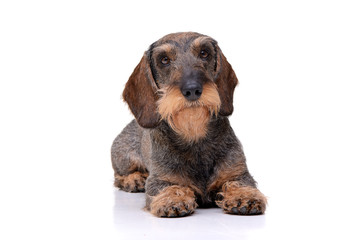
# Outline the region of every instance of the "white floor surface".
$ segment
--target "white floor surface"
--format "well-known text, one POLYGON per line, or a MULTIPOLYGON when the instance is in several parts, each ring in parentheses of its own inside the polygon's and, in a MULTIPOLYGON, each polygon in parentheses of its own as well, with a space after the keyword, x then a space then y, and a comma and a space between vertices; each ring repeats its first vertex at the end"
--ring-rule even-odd
MULTIPOLYGON (((137 239, 331 239, 360 239, 358 217, 360 212, 355 206, 359 200, 350 194, 348 198, 334 195, 332 199, 325 191, 319 192, 318 196, 307 196, 300 188, 297 195, 292 190, 277 191, 275 186, 265 190, 269 197, 268 209, 265 215, 257 216, 238 216, 224 214, 220 208, 202 209, 197 209, 193 215, 182 218, 157 218, 144 210, 145 198, 145 193, 128 193, 114 189, 110 178, 105 180, 96 177, 92 179, 80 178, 74 175, 68 175, 61 185, 61 179, 55 180, 53 187, 42 186, 30 181, 28 186, 25 180, 22 189, 6 189, 13 195, 2 198, 0 239, 122 239, 126 240, 137 239)), ((45 182, 46 178, 40 178, 45 182)))
MULTIPOLYGON (((152 216, 142 209, 145 197, 144 194, 133 194, 120 191, 114 191, 115 202, 113 211, 114 225, 119 235, 126 239, 327 239, 331 238, 336 239, 360 239, 360 236, 356 229, 357 224, 354 216, 348 215, 343 213, 341 208, 335 211, 324 212, 322 201, 318 201, 314 199, 300 199, 294 203, 288 202, 276 204, 273 207, 270 199, 270 205, 266 214, 259 216, 239 216, 224 214, 221 209, 217 208, 207 209, 197 209, 193 215, 185 218, 171 219, 157 218, 152 216)), ((286 202, 290 199, 284 199, 286 202)))

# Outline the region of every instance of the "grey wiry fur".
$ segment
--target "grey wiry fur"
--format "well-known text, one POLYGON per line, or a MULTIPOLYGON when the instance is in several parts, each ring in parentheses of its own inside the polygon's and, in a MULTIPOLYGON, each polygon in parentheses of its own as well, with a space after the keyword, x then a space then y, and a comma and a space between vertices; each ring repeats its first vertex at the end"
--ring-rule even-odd
MULTIPOLYGON (((187 141, 176 131, 170 125, 167 119, 161 119, 158 113, 146 112, 143 107, 145 103, 137 101, 138 97, 151 98, 147 104, 156 103, 160 97, 157 93, 149 93, 145 91, 154 91, 155 86, 161 87, 168 86, 177 87, 181 85, 183 73, 191 71, 184 64, 184 60, 178 62, 174 57, 173 63, 179 66, 163 70, 152 58, 152 48, 168 42, 174 45, 173 51, 179 50, 183 46, 191 50, 191 42, 200 37, 205 36, 195 33, 179 33, 166 36, 153 44, 145 56, 150 63, 141 63, 130 78, 124 93, 124 97, 138 121, 134 120, 126 126, 124 130, 115 139, 111 149, 113 167, 115 174, 115 186, 130 192, 143 191, 145 186, 147 209, 156 216, 169 217, 185 216, 191 214, 197 206, 213 206, 217 205, 223 208, 226 213, 247 215, 264 213, 266 205, 266 199, 256 188, 256 183, 248 171, 245 158, 240 141, 236 137, 226 116, 232 113, 232 93, 237 81, 236 77, 214 40, 210 40, 214 47, 212 61, 196 63, 197 68, 203 69, 204 84, 208 81, 216 83, 221 101, 221 107, 220 114, 212 113, 206 129, 206 135, 194 141, 187 141), (137 88, 141 69, 151 67, 151 69, 146 69, 146 76, 143 84, 149 84, 149 89, 143 89, 138 93, 133 93, 133 87, 137 88), (234 79, 219 79, 221 75, 234 79), (230 91, 231 98, 222 95, 230 91), (234 84, 224 85, 233 80, 234 84), (222 73, 223 69, 227 69, 228 73, 222 73), (147 128, 141 127, 142 123, 147 128), (169 75, 174 76, 170 80, 169 75), (177 80, 176 76, 180 76, 177 80)), ((179 53, 176 58, 182 58, 179 53)))

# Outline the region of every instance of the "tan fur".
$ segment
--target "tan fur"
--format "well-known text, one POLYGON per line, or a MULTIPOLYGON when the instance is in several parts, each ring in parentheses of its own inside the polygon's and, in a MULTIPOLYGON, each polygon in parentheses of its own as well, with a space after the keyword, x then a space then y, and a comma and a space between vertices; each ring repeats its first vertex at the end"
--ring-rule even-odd
POLYGON ((153 52, 161 51, 170 52, 172 49, 173 48, 171 44, 163 44, 153 49, 153 52))
POLYGON ((200 139, 206 136, 207 130, 207 125, 210 119, 210 115, 209 110, 205 107, 194 107, 190 108, 186 108, 174 114, 169 122, 171 126, 176 132, 182 136, 185 141, 190 142, 196 142, 200 139))
POLYGON ((237 163, 230 165, 225 165, 221 167, 220 167, 215 176, 215 180, 214 180, 209 184, 208 191, 216 191, 220 189, 223 185, 226 182, 235 180, 235 179, 243 174, 247 169, 246 164, 243 162, 237 162, 237 163))
POLYGON ((220 207, 227 213, 234 213, 234 208, 238 209, 237 211, 241 214, 247 215, 253 211, 253 212, 257 214, 261 214, 265 212, 267 201, 266 197, 257 189, 252 187, 247 186, 243 186, 238 182, 234 181, 232 182, 227 182, 223 185, 222 190, 223 191, 217 194, 222 197, 222 200, 216 201, 216 204, 220 207))
POLYGON ((148 173, 135 172, 125 176, 118 175, 120 174, 115 173, 115 178, 114 185, 119 188, 124 190, 130 192, 144 191, 146 178, 148 177, 148 173))
POLYGON ((221 103, 216 85, 212 83, 203 85, 203 92, 199 100, 192 102, 187 101, 182 94, 179 88, 174 87, 170 88, 164 88, 159 91, 161 96, 157 103, 158 105, 158 111, 161 116, 162 120, 166 120, 174 131, 176 131, 186 142, 196 142, 200 139, 206 136, 208 123, 210 120, 213 114, 217 115, 219 111, 221 103))
POLYGON ((207 36, 201 36, 203 37, 199 37, 194 40, 193 45, 195 47, 197 47, 202 43, 207 40, 211 40, 211 38, 207 36))
POLYGON ((153 49, 153 57, 157 57, 159 55, 157 54, 166 53, 167 56, 171 58, 169 59, 174 59, 176 56, 176 51, 172 45, 167 43, 165 43, 153 49))
POLYGON ((203 191, 200 189, 188 178, 177 175, 165 175, 167 176, 159 177, 159 181, 160 180, 171 183, 172 184, 181 186, 185 187, 189 187, 195 192, 199 195, 203 195, 203 191))
POLYGON ((155 215, 160 217, 163 216, 181 216, 182 214, 187 215, 193 213, 194 209, 198 206, 196 202, 194 192, 190 188, 173 185, 165 188, 157 195, 153 197, 152 201, 150 205, 150 212, 155 215))

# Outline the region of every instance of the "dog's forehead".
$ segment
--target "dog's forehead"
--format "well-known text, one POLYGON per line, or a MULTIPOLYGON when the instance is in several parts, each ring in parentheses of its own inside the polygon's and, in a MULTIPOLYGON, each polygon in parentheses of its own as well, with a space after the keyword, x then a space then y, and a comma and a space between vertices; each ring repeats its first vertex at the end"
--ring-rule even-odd
POLYGON ((179 43, 183 43, 187 42, 204 35, 198 33, 192 32, 182 32, 178 33, 173 33, 166 35, 157 41, 161 42, 159 43, 170 41, 174 41, 179 43))
POLYGON ((166 44, 170 44, 176 46, 176 47, 184 50, 184 51, 188 50, 191 45, 195 43, 199 43, 205 40, 208 40, 215 43, 217 42, 213 39, 205 35, 193 32, 181 32, 179 33, 175 33, 169 34, 163 37, 154 43, 152 44, 150 48, 155 48, 166 44))

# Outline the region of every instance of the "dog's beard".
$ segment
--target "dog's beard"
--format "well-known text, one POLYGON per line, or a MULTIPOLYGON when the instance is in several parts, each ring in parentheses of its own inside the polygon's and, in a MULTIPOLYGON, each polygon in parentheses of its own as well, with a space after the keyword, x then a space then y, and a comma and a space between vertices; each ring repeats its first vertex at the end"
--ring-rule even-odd
POLYGON ((158 101, 158 111, 161 116, 162 120, 165 120, 175 132, 181 136, 186 142, 196 142, 206 136, 210 119, 213 115, 217 115, 220 109, 221 101, 215 84, 213 83, 203 85, 203 91, 201 97, 196 101, 191 102, 186 100, 178 87, 164 88, 159 91, 161 95, 160 99, 158 101))

